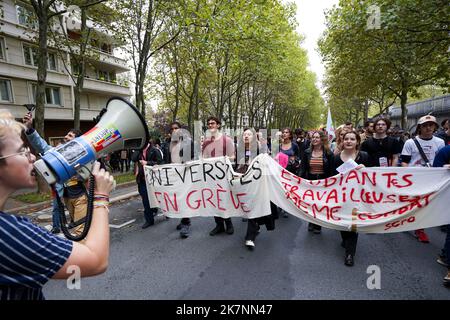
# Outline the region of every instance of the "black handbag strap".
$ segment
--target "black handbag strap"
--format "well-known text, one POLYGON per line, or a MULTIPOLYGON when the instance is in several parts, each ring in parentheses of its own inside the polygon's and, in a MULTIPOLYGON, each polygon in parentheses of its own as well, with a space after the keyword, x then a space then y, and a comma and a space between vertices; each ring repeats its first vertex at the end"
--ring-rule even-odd
POLYGON ((413 139, 413 140, 416 146, 417 147, 420 154, 426 165, 426 166, 430 167, 431 166, 428 159, 423 150, 420 144, 416 138, 413 139))

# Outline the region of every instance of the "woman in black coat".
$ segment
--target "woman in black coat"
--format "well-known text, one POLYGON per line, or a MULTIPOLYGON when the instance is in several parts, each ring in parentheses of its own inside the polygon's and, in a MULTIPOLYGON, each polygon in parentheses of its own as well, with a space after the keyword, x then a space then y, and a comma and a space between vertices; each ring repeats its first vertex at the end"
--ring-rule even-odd
MULTIPOLYGON (((335 156, 335 163, 337 168, 345 162, 352 158, 359 166, 358 167, 370 166, 370 162, 368 153, 360 150, 361 139, 359 135, 356 131, 350 131, 345 133, 343 137, 342 150, 340 153, 335 156)), ((350 231, 341 231, 342 242, 341 245, 345 250, 345 258, 344 263, 348 266, 354 266, 354 258, 356 251, 357 242, 358 238, 358 233, 350 231)), ((337 170, 335 173, 338 174, 337 170)))
MULTIPOLYGON (((335 175, 335 169, 334 156, 330 149, 327 135, 322 131, 315 131, 312 135, 311 144, 309 149, 305 150, 300 165, 300 176, 305 179, 312 180, 318 180, 327 178, 335 175)), ((321 226, 309 222, 308 227, 308 231, 313 232, 316 234, 321 234, 321 226)))
MULTIPOLYGON (((254 132, 249 129, 244 129, 242 137, 238 144, 237 153, 237 167, 236 172, 245 174, 252 160, 260 153, 266 153, 268 149, 257 140, 256 141, 256 145, 254 142, 256 138, 254 132)), ((245 245, 249 250, 253 250, 255 246, 255 241, 260 229, 260 225, 265 225, 267 230, 270 231, 275 229, 275 224, 274 220, 278 217, 277 208, 271 201, 271 214, 257 218, 249 219, 247 221, 247 230, 245 238, 245 245)))

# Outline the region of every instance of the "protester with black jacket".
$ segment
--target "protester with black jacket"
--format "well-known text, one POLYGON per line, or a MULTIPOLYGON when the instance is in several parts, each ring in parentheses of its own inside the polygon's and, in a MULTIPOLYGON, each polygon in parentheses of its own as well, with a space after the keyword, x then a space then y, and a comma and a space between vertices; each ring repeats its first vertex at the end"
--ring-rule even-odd
MULTIPOLYGON (((360 148, 361 140, 360 136, 357 132, 353 130, 345 133, 342 140, 342 151, 335 156, 335 165, 337 169, 340 166, 345 162, 351 159, 355 161, 361 167, 370 167, 370 158, 368 153, 359 150, 360 148)), ((354 258, 356 251, 357 242, 358 238, 358 233, 351 231, 341 231, 341 235, 342 239, 341 245, 345 250, 345 257, 344 264, 348 266, 354 266, 354 258)), ((337 170, 334 174, 338 174, 337 170)))
MULTIPOLYGON (((310 148, 305 151, 300 164, 300 176, 305 179, 314 180, 324 179, 333 176, 335 172, 334 156, 330 149, 327 135, 322 131, 315 131, 312 135, 310 148)), ((321 234, 321 226, 309 222, 308 231, 312 231, 316 234, 321 234)))
POLYGON ((147 165, 151 166, 156 165, 162 164, 162 159, 161 152, 156 148, 149 142, 144 148, 132 154, 132 161, 136 163, 135 169, 136 181, 138 185, 138 190, 141 197, 144 208, 144 212, 145 222, 142 226, 143 229, 147 228, 150 226, 154 225, 154 214, 157 210, 157 208, 150 208, 150 205, 148 197, 146 181, 145 180, 145 175, 144 166, 147 165))

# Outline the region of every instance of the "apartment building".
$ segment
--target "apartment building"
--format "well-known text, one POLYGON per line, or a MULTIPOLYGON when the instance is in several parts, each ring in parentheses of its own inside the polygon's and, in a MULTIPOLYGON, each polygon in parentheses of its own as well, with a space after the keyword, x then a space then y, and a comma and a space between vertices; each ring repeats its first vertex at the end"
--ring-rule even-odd
MULTIPOLYGON (((34 20, 32 7, 25 2, 10 0, 3 0, 0 17, 0 109, 8 109, 19 120, 27 111, 23 104, 30 104, 35 102, 35 96, 37 73, 36 45, 31 42, 35 36, 36 24, 34 20)), ((120 96, 127 99, 132 95, 127 82, 123 76, 129 71, 125 60, 115 56, 119 45, 112 35, 91 23, 93 38, 89 48, 96 53, 95 58, 91 58, 86 67, 86 74, 83 91, 81 98, 80 127, 84 132, 93 126, 93 119, 106 104, 107 100, 112 96, 120 96)), ((70 74, 76 74, 77 66, 70 62, 69 52, 61 53, 49 47, 45 113, 45 135, 47 140, 54 145, 64 136, 68 129, 73 128, 74 110, 74 91, 75 85, 70 74)), ((70 37, 76 38, 80 33, 79 24, 73 16, 66 14, 60 18, 70 37)))

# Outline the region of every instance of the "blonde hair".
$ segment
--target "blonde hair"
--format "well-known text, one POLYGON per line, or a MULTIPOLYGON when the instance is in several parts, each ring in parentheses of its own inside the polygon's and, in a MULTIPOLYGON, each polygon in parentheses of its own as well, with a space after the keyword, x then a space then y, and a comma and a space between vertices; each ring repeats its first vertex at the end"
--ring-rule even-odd
POLYGON ((26 128, 22 123, 17 122, 13 116, 8 110, 4 110, 0 109, 0 154, 2 150, 3 150, 5 138, 8 133, 15 133, 20 136, 22 133, 26 128))

